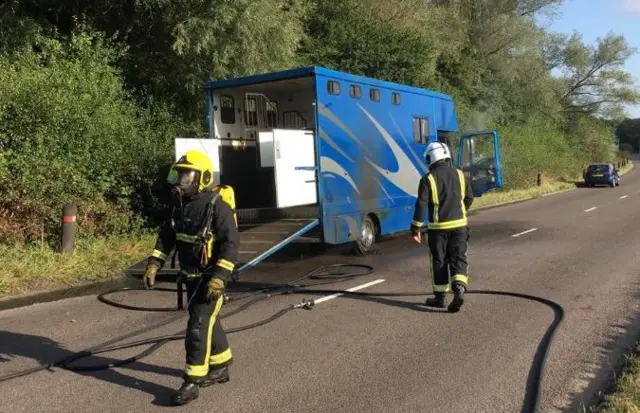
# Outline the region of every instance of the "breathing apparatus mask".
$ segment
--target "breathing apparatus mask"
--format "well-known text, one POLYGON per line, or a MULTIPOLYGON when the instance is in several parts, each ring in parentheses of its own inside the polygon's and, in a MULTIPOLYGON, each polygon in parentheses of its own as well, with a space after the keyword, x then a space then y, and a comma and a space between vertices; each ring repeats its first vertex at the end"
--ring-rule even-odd
POLYGON ((181 198, 189 198, 197 194, 200 181, 200 172, 190 169, 183 168, 177 167, 179 168, 172 168, 170 172, 167 180, 171 187, 171 191, 172 195, 181 198))

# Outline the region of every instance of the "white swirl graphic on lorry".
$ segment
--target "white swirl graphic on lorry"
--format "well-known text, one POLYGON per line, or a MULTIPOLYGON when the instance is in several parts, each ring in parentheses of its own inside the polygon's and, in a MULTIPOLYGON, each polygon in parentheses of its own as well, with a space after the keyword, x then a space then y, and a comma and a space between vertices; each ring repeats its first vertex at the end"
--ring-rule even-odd
POLYGON ((407 155, 384 128, 359 104, 358 105, 360 108, 374 124, 389 146, 398 164, 398 170, 393 172, 379 166, 367 158, 367 160, 379 173, 385 177, 392 183, 406 193, 415 197, 417 194, 418 183, 422 176, 407 155))
MULTIPOLYGON (((417 196, 417 187, 422 175, 402 148, 398 145, 385 128, 380 125, 374 117, 359 104, 357 105, 365 114, 381 134, 383 138, 389 147, 398 165, 398 171, 391 171, 376 164, 369 157, 365 156, 366 161, 383 176, 390 182, 408 195, 415 197, 417 196)), ((319 112, 343 131, 364 150, 366 154, 371 152, 356 135, 334 114, 324 105, 319 103, 319 112)), ((327 171, 335 173, 342 178, 348 180, 349 184, 359 193, 356 185, 352 178, 343 174, 346 173, 343 167, 330 158, 322 157, 322 165, 321 167, 324 171, 326 162, 327 171), (340 169, 341 175, 335 172, 340 169)), ((331 147, 337 146, 332 139, 329 143, 331 147)), ((320 136, 326 141, 327 135, 323 132, 324 136, 320 136)), ((385 194, 391 198, 385 189, 385 194)), ((347 155, 342 152, 343 156, 347 155)), ((352 159, 348 159, 353 163, 352 159)))
POLYGON ((353 188, 359 195, 360 193, 356 184, 347 171, 339 164, 334 160, 328 157, 322 156, 321 159, 321 168, 323 173, 330 173, 347 181, 353 188))

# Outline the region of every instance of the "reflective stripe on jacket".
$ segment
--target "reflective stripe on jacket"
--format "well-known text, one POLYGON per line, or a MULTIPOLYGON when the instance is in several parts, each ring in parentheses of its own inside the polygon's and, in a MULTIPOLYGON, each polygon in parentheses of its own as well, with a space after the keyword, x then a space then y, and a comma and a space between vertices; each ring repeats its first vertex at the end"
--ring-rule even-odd
POLYGON ((201 229, 205 220, 207 209, 214 195, 211 191, 204 191, 187 200, 181 205, 176 202, 170 205, 167 218, 159 231, 154 249, 148 262, 155 262, 162 268, 171 251, 176 248, 181 271, 188 278, 199 277, 204 269, 213 276, 219 277, 227 282, 234 270, 237 259, 239 246, 239 232, 236 224, 233 210, 222 198, 218 197, 213 204, 213 215, 210 230, 206 241, 203 245, 199 245, 199 239, 197 235, 201 229), (208 263, 203 266, 203 260, 208 263))
POLYGON ((473 201, 472 189, 461 170, 445 165, 437 165, 421 178, 418 189, 418 193, 411 228, 415 229, 424 227, 425 212, 428 220, 428 229, 441 230, 453 229, 467 226, 468 222, 466 214, 473 201))

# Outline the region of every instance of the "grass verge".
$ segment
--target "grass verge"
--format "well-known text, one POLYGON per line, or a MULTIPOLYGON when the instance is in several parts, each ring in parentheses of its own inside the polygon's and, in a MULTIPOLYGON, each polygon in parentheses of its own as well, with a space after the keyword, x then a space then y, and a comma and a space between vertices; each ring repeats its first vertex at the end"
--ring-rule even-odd
MULTIPOLYGON (((3 259, 3 264, 0 268, 0 298, 58 287, 75 285, 81 282, 119 277, 125 269, 148 256, 153 246, 155 235, 145 235, 140 237, 114 237, 82 243, 71 256, 63 256, 46 248, 28 247, 0 246, 0 255, 3 259)), ((538 187, 488 193, 475 200, 471 210, 506 203, 536 198, 543 195, 574 188, 577 181, 566 180, 562 182, 547 182, 538 187)), ((620 170, 621 175, 625 174, 633 168, 633 163, 629 163, 620 170)))
POLYGON ((599 405, 588 410, 591 413, 640 413, 640 344, 636 346, 634 354, 630 357, 622 374, 617 381, 613 392, 604 396, 603 400, 599 405))
POLYGON ((543 195, 570 189, 575 188, 575 184, 570 182, 548 182, 538 186, 522 189, 517 189, 506 191, 499 191, 487 193, 481 197, 475 199, 470 211, 485 207, 503 204, 517 201, 533 199, 543 195))
POLYGON ((146 235, 138 238, 115 237, 96 240, 77 247, 73 254, 64 256, 53 251, 48 248, 32 247, 25 248, 0 246, 0 255, 4 264, 0 268, 0 298, 65 286, 76 285, 78 282, 100 280, 121 276, 123 270, 149 255, 154 242, 154 236, 146 235))
POLYGON ((633 169, 634 165, 634 163, 632 162, 630 162, 620 168, 619 172, 620 176, 621 176, 627 173, 633 169))
MULTIPOLYGON (((577 183, 578 184, 584 181, 580 178, 576 177, 571 177, 560 180, 544 182, 541 186, 534 186, 529 188, 490 192, 475 200, 470 210, 472 211, 480 208, 523 200, 533 199, 551 193, 569 190, 576 187, 577 183)), ((632 170, 634 166, 633 162, 630 162, 618 170, 621 177, 632 170)))

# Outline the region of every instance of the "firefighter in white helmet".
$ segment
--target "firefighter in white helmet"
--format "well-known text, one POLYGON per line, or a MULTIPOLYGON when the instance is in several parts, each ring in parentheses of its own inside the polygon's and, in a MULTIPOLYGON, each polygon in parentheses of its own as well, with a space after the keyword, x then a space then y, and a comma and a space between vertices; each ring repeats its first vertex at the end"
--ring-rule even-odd
POLYGON ((428 145, 424 154, 429 170, 420 180, 411 229, 414 241, 422 243, 422 231, 426 229, 431 261, 432 284, 435 297, 426 299, 426 306, 446 308, 445 295, 453 290, 454 298, 447 308, 451 312, 459 311, 464 301, 464 295, 468 284, 468 262, 466 253, 469 237, 467 212, 473 201, 473 192, 462 171, 451 166, 451 154, 446 144, 439 142, 433 142, 428 145), (428 225, 424 225, 426 215, 428 225), (451 284, 449 279, 451 273, 451 284))

